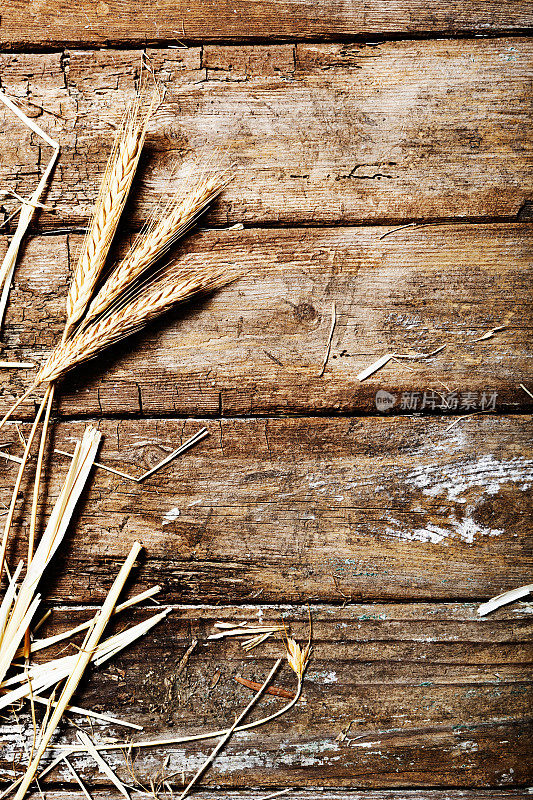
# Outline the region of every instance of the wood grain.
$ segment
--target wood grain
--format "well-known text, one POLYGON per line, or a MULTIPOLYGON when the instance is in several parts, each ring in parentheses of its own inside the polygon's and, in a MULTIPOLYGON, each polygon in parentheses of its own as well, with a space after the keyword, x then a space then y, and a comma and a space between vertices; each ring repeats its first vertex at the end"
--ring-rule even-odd
MULTIPOLYGON (((368 790, 348 789, 338 791, 325 789, 309 790, 298 788, 297 800, 472 800, 472 790, 435 790, 431 789, 415 790, 406 789, 396 790, 368 790)), ((270 794, 271 790, 242 791, 233 789, 229 791, 214 788, 210 790, 199 790, 194 796, 196 800, 260 800, 266 794, 270 794)), ((530 800, 531 794, 528 789, 516 789, 511 790, 493 789, 488 790, 476 789, 475 800, 530 800)), ((66 791, 47 791, 47 800, 84 800, 83 795, 77 792, 75 785, 66 791)), ((100 790, 91 788, 91 795, 94 800, 121 800, 122 796, 110 789, 100 790)), ((140 791, 134 795, 139 800, 153 800, 153 795, 140 791)), ((39 794, 30 794, 31 800, 38 798, 39 794)))
MULTIPOLYGON (((143 588, 160 582, 167 602, 243 603, 255 600, 280 602, 335 601, 388 598, 485 599, 504 590, 530 582, 532 562, 529 529, 532 471, 530 418, 469 418, 447 433, 447 422, 429 418, 367 419, 324 418, 223 420, 206 422, 211 436, 141 485, 98 469, 46 588, 50 601, 100 602, 135 538, 146 546, 146 561, 137 579, 143 588)), ((107 465, 139 476, 197 431, 203 421, 145 420, 101 421, 104 444, 99 458, 107 465)), ((65 422, 56 427, 55 446, 71 452, 84 427, 84 422, 65 422)), ((68 461, 58 455, 48 469, 50 502, 57 495, 68 461)), ((22 558, 27 536, 27 518, 21 501, 16 516, 16 549, 22 558)), ((5 486, 0 499, 7 503, 17 464, 1 462, 5 486)), ((3 435, 13 441, 13 454, 21 450, 13 427, 3 435)), ((15 565, 18 553, 11 551, 10 560, 15 565)))
POLYGON ((138 0, 109 0, 97 2, 86 0, 73 4, 60 0, 50 0, 37 6, 29 0, 10 0, 3 11, 0 32, 0 44, 4 47, 46 47, 73 44, 100 46, 117 43, 130 45, 154 42, 230 39, 238 40, 261 39, 298 39, 383 34, 487 33, 500 30, 524 29, 533 23, 533 17, 527 5, 516 0, 507 0, 503 2, 472 0, 448 2, 444 5, 437 0, 410 2, 404 0, 339 3, 332 0, 313 6, 300 0, 293 2, 283 1, 269 7, 251 0, 230 3, 225 0, 215 4, 200 0, 193 5, 177 4, 171 0, 161 0, 151 5, 138 0))
MULTIPOLYGON (((242 270, 243 278, 210 298, 171 312, 165 319, 106 353, 73 375, 61 389, 62 414, 203 416, 297 413, 376 413, 376 391, 385 390, 397 398, 388 413, 469 413, 490 407, 491 396, 498 410, 513 412, 530 407, 532 401, 520 385, 531 386, 531 356, 527 343, 531 335, 531 308, 529 302, 531 224, 432 226, 403 229, 381 239, 391 228, 368 228, 212 231, 193 234, 177 256, 216 267, 229 263, 242 270), (428 360, 392 362, 362 384, 355 376, 384 353, 430 352, 445 343, 447 349, 428 360), (320 376, 335 301, 337 320, 325 374, 320 376), (506 328, 483 342, 473 341, 491 329, 502 324, 506 328), (409 406, 403 393, 417 393, 409 406)), ((3 358, 43 361, 61 335, 70 267, 81 238, 43 237, 29 241, 18 268, 5 324, 3 358)), ((6 409, 31 380, 33 371, 3 371, 2 410, 6 409)), ((25 416, 34 414, 33 401, 22 408, 25 416)))
MULTIPOLYGON (((209 786, 255 787, 314 786, 373 788, 413 787, 521 787, 531 776, 528 760, 528 712, 531 695, 530 605, 519 604, 480 621, 473 605, 420 603, 311 607, 314 635, 313 655, 305 681, 303 700, 294 711, 267 726, 235 737, 205 776, 209 786)), ((300 641, 307 636, 307 609, 300 607, 269 607, 221 608, 206 606, 199 608, 177 607, 161 626, 108 665, 94 672, 78 698, 80 703, 145 725, 144 738, 175 736, 225 726, 252 695, 233 679, 237 674, 261 681, 284 646, 272 639, 246 655, 237 641, 206 642, 216 620, 277 621, 280 614, 300 641), (200 641, 180 676, 176 675, 178 663, 194 637, 200 641)), ((213 747, 211 741, 188 746, 178 745, 139 752, 134 771, 144 781, 155 775, 166 756, 170 756, 167 772, 177 774, 174 780, 179 785, 182 771, 189 775, 213 747)), ((54 623, 48 630, 57 630, 83 619, 88 613, 71 609, 54 611, 54 623)), ((1 761, 4 774, 17 750, 17 729, 5 732, 1 761)), ((72 760, 90 786, 103 782, 87 758, 72 760)), ((294 676, 284 665, 274 681, 287 688, 294 686, 294 676)), ((259 717, 282 706, 279 698, 266 698, 257 713, 259 717)), ((108 753, 109 761, 127 781, 122 753, 108 753)), ((125 735, 121 729, 95 726, 94 738, 125 735)), ((412 800, 442 800, 430 793, 414 795, 412 800)), ((147 616, 147 611, 130 613, 131 622, 147 616)), ((56 773, 56 780, 68 777, 63 771, 56 773)), ((64 734, 70 740, 73 727, 64 734)), ((126 620, 116 623, 122 629, 126 620)))
MULTIPOLYGON (((523 133, 528 126, 532 43, 526 38, 502 38, 491 40, 447 40, 388 42, 373 45, 303 43, 296 45, 219 46, 148 50, 152 66, 168 93, 154 123, 135 195, 136 203, 126 214, 127 221, 139 225, 152 210, 161 194, 169 191, 169 176, 176 167, 191 170, 194 158, 234 163, 237 174, 208 218, 212 223, 349 223, 439 219, 514 218, 532 195, 531 146, 523 133)), ((114 132, 126 102, 134 93, 141 56, 141 50, 76 50, 66 53, 1 55, 2 86, 62 144, 62 154, 47 200, 54 211, 41 214, 42 225, 84 224, 94 201, 114 132)), ((24 195, 32 191, 44 162, 38 142, 2 108, 0 118, 4 134, 0 141, 0 182, 24 195)))

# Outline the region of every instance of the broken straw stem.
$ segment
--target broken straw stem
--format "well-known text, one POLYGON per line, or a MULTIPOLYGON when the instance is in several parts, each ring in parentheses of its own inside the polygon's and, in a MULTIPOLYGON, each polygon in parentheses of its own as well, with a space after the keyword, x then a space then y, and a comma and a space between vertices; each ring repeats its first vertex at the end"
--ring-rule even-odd
POLYGON ((177 800, 183 800, 187 796, 194 785, 208 767, 214 760, 219 752, 229 739, 235 730, 266 691, 267 687, 283 660, 279 658, 274 665, 271 671, 256 694, 225 734, 202 765, 177 800))
MULTIPOLYGON (((138 477, 131 475, 108 466, 100 462, 95 461, 94 465, 120 477, 139 483, 149 477, 164 466, 190 448, 209 434, 209 431, 204 427, 192 437, 162 460, 162 461, 152 468, 138 477)), ((55 448, 54 452, 72 458, 72 453, 55 448)))
MULTIPOLYGON (((35 474, 30 523, 30 528, 28 540, 28 551, 27 566, 29 567, 33 557, 35 541, 35 535, 37 523, 39 492, 44 454, 47 434, 54 395, 55 388, 55 384, 51 384, 49 388, 49 392, 45 415, 42 428, 35 474)), ((25 632, 24 651, 25 658, 29 658, 31 650, 30 633, 29 629, 25 632)))
POLYGON ((4 529, 4 533, 0 550, 0 577, 3 570, 8 538, 13 517, 17 498, 26 464, 36 431, 47 401, 50 387, 48 387, 35 418, 22 459, 12 495, 11 502, 4 529))
POLYGON ((58 725, 71 697, 78 685, 86 668, 90 661, 116 604, 118 597, 124 586, 136 559, 142 548, 141 543, 135 542, 132 547, 128 556, 117 576, 102 607, 95 624, 86 641, 75 666, 70 674, 56 706, 51 716, 36 753, 26 772, 14 800, 23 800, 29 787, 35 776, 41 759, 58 725))

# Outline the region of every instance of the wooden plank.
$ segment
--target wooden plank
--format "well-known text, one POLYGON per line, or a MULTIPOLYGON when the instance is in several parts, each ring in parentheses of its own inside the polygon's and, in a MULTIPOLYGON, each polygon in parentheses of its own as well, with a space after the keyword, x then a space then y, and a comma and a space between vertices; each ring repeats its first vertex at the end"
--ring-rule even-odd
MULTIPOLYGON (((350 789, 339 791, 324 789, 309 790, 298 788, 297 800, 472 800, 472 790, 435 790, 431 789, 415 790, 364 790, 350 789)), ((232 789, 230 793, 221 788, 195 792, 195 800, 260 800, 271 791, 262 792, 259 788, 251 792, 232 789)), ((475 800, 530 800, 531 792, 527 789, 516 789, 508 790, 496 789, 482 790, 476 789, 475 800)), ((83 800, 83 794, 77 793, 74 785, 73 789, 54 791, 47 790, 47 800, 83 800)), ((112 789, 107 789, 103 792, 91 787, 91 794, 94 800, 121 800, 121 795, 114 793, 112 789)), ((153 795, 138 791, 135 795, 138 800, 153 800, 153 795)), ((38 794, 30 794, 31 799, 38 798, 38 794)), ((290 793, 286 797, 290 799, 290 793)))
MULTIPOLYGON (((299 602, 391 598, 482 599, 530 582, 532 562, 529 531, 531 515, 529 487, 533 478, 530 417, 505 417, 469 418, 448 432, 446 421, 423 418, 302 418, 205 421, 211 435, 182 457, 140 485, 98 469, 47 588, 52 600, 85 602, 89 597, 100 602, 134 539, 140 539, 146 547, 146 562, 136 581, 145 589, 156 581, 164 587, 163 601, 239 603, 252 601, 299 602)), ((142 420, 101 421, 104 442, 100 458, 107 465, 139 476, 197 431, 204 421, 142 420)), ((86 424, 78 421, 58 424, 54 445, 71 453, 86 424)), ((20 505, 10 563, 23 556, 27 533, 27 516, 20 505)), ((68 461, 59 456, 48 469, 48 500, 57 496, 68 461)), ((8 502, 17 464, 7 464, 0 501, 8 502)), ((13 441, 12 453, 21 452, 17 434, 13 427, 3 435, 13 441)))
MULTIPOLYGON (((528 713, 531 698, 530 661, 531 605, 519 605, 482 620, 476 617, 475 607, 463 604, 426 605, 422 603, 311 607, 314 633, 313 657, 305 680, 303 701, 292 712, 265 727, 235 737, 211 769, 204 782, 221 787, 331 787, 386 788, 403 787, 521 787, 532 778, 528 757, 528 713)), ((307 634, 307 608, 258 606, 226 609, 207 607, 177 607, 159 628, 92 675, 78 698, 80 703, 145 725, 142 738, 177 736, 227 726, 252 695, 234 680, 238 675, 261 681, 284 646, 272 639, 246 654, 235 640, 206 641, 216 621, 277 621, 281 611, 294 636, 303 641, 307 634), (200 641, 180 675, 179 662, 194 637, 200 641)), ((175 745, 140 752, 134 764, 135 775, 146 784, 169 755, 167 770, 179 786, 182 770, 188 777, 213 747, 212 741, 189 746, 175 745)), ((4 734, 1 765, 5 774, 20 746, 20 733, 13 724, 4 734)), ((54 612, 54 631, 73 624, 90 613, 71 609, 54 612)), ((89 784, 101 782, 88 758, 72 759, 89 784)), ((93 735, 98 742, 110 735, 123 741, 124 731, 96 724, 93 735)), ((294 675, 283 665, 274 683, 289 690, 294 686, 294 675)), ((122 752, 105 756, 124 780, 128 780, 122 752)), ((286 702, 272 697, 262 701, 258 716, 270 713, 286 702)), ((438 800, 436 795, 417 793, 412 800, 438 800)), ((132 623, 146 616, 147 610, 130 613, 132 623)), ((65 771, 56 773, 55 779, 66 779, 65 771)), ((31 724, 26 718, 27 734, 31 739, 31 724)), ((64 737, 73 737, 72 726, 64 737)), ((116 623, 122 630, 125 619, 116 623)))
MULTIPOLYGON (((63 414, 229 415, 293 413, 379 413, 377 391, 388 392, 394 404, 385 413, 425 412, 446 415, 492 409, 514 412, 531 406, 531 399, 519 384, 531 387, 531 355, 526 344, 530 337, 531 224, 468 225, 407 228, 382 238, 391 228, 368 228, 208 231, 191 235, 180 255, 218 268, 229 261, 242 270, 243 278, 212 297, 175 311, 143 333, 125 341, 74 374, 61 391, 63 414), (430 352, 446 343, 446 350, 425 361, 393 361, 362 384, 355 376, 385 353, 430 352), (333 301, 338 316, 325 375, 320 375, 330 328, 333 301), (497 325, 506 327, 486 341, 474 342, 497 325)), ((29 241, 18 269, 6 319, 2 358, 42 361, 60 338, 71 262, 81 238, 43 237, 29 241)), ((11 370, 2 372, 1 410, 5 410, 32 379, 32 370, 11 370)), ((33 401, 22 408, 25 416, 33 413, 33 401)))
MULTIPOLYGON (((155 49, 147 51, 156 74, 167 90, 166 99, 155 120, 141 174, 143 181, 135 193, 137 201, 127 215, 136 226, 150 213, 161 194, 169 190, 168 178, 176 164, 190 166, 195 157, 234 162, 237 174, 208 218, 215 223, 285 223, 376 222, 444 218, 514 218, 531 196, 530 146, 523 134, 529 122, 529 85, 531 73, 531 40, 519 38, 390 42, 375 44, 319 44, 193 47, 188 49, 155 49)), ((133 94, 141 57, 141 50, 97 50, 37 55, 5 54, 1 56, 2 85, 62 143, 62 155, 47 199, 54 211, 41 214, 42 225, 84 224, 95 197, 114 131, 127 99, 133 94)), ((31 191, 43 166, 39 143, 1 108, 0 182, 24 194, 31 191)))
POLYGON ((36 7, 28 0, 11 0, 3 11, 0 42, 3 47, 46 47, 76 44, 99 46, 118 43, 131 45, 165 41, 210 41, 220 39, 249 40, 254 38, 265 39, 299 39, 383 34, 457 33, 523 29, 533 24, 533 17, 527 4, 512 0, 502 2, 471 0, 442 4, 437 1, 408 3, 404 0, 339 3, 330 1, 311 6, 301 0, 291 3, 285 0, 270 8, 249 0, 241 0, 237 3, 219 2, 215 5, 204 0, 200 0, 192 6, 178 5, 172 0, 159 0, 156 4, 148 5, 140 1, 107 0, 96 3, 85 0, 71 5, 61 0, 48 0, 46 4, 36 7))

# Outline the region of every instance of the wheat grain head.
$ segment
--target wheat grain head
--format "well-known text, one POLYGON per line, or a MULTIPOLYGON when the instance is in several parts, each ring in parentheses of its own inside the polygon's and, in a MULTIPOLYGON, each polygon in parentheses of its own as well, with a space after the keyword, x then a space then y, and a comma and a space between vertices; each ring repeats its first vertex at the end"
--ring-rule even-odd
POLYGON ((230 179, 226 174, 213 174, 200 179, 183 198, 181 190, 170 202, 159 218, 138 239, 129 253, 113 271, 89 306, 85 320, 87 322, 102 314, 121 294, 134 281, 152 267, 194 223, 198 217, 212 201, 219 195, 230 179))
POLYGON ((163 313, 176 303, 182 302, 201 292, 208 292, 239 278, 238 272, 230 268, 224 267, 215 270, 199 267, 195 269, 178 269, 170 272, 166 279, 157 287, 128 302, 107 316, 91 324, 57 346, 36 377, 38 383, 52 382, 78 364, 92 357, 105 348, 138 330, 151 320, 163 313))
POLYGON ((148 124, 153 112, 158 94, 154 91, 148 101, 145 91, 141 91, 136 98, 129 106, 115 137, 114 145, 106 166, 88 233, 85 238, 66 300, 67 317, 64 338, 71 334, 85 311, 103 267, 132 183, 144 142, 148 124))

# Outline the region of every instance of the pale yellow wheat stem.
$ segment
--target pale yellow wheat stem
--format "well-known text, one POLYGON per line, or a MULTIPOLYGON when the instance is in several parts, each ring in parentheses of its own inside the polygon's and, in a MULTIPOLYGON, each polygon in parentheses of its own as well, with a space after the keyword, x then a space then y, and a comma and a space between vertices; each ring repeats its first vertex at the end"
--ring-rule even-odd
POLYGON ((41 403, 30 432, 20 465, 17 477, 13 491, 11 501, 5 523, 2 541, 0 547, 0 577, 4 568, 5 558, 8 540, 15 509, 16 502, 20 488, 25 468, 40 419, 47 403, 51 388, 47 388, 45 395, 41 403))
MULTIPOLYGON (((48 429, 55 390, 54 384, 50 384, 48 398, 39 447, 34 483, 28 543, 28 551, 27 566, 29 566, 32 560, 34 551, 35 541, 40 483, 48 429)), ((29 659, 31 652, 30 632, 28 628, 25 635, 24 646, 24 657, 29 659)))

